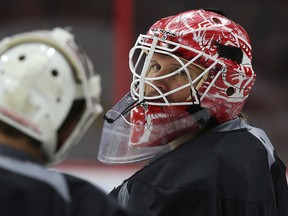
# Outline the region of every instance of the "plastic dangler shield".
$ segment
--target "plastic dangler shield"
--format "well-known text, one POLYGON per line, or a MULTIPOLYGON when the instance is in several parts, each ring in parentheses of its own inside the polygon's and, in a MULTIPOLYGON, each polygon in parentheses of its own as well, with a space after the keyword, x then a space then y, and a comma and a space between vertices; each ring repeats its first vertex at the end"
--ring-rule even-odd
POLYGON ((187 133, 196 134, 204 128, 210 118, 210 113, 206 110, 200 110, 191 114, 190 106, 171 106, 166 107, 154 106, 149 105, 149 109, 145 109, 142 105, 137 104, 137 101, 133 100, 129 92, 122 100, 106 113, 105 118, 106 120, 104 124, 98 154, 98 158, 101 162, 108 163, 117 163, 115 164, 138 162, 169 152, 171 150, 168 144, 187 133))

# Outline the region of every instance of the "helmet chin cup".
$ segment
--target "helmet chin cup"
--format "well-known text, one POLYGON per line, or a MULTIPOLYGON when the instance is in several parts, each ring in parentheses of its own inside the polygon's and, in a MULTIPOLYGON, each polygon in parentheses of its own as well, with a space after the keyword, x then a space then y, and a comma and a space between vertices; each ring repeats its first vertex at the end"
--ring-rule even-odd
POLYGON ((180 137, 188 133, 198 134, 206 125, 210 118, 210 114, 207 110, 203 109, 195 109, 188 105, 184 106, 169 106, 165 107, 161 106, 149 105, 144 108, 143 106, 138 106, 131 110, 131 127, 129 145, 136 147, 150 147, 166 145, 180 137))

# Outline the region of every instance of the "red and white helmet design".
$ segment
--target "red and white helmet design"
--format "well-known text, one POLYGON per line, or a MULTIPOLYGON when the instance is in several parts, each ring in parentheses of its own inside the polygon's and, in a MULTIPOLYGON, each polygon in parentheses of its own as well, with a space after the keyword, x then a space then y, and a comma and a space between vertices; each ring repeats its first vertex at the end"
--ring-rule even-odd
POLYGON ((222 15, 212 11, 202 10, 192 10, 162 19, 151 26, 146 35, 140 35, 135 45, 130 52, 130 68, 133 74, 133 81, 131 85, 131 93, 134 99, 141 101, 145 101, 146 104, 164 106, 179 105, 198 104, 203 108, 208 109, 213 117, 220 123, 236 118, 239 115, 255 81, 256 75, 252 68, 252 51, 249 38, 247 33, 241 26, 222 15), (168 55, 174 58, 179 62, 189 61, 181 68, 185 70, 189 64, 193 64, 203 69, 203 73, 201 73, 195 82, 190 81, 190 87, 193 94, 192 100, 178 103, 170 103, 166 97, 171 93, 162 92, 158 88, 159 97, 151 97, 145 96, 145 85, 151 85, 151 78, 144 77, 148 68, 144 66, 140 69, 140 59, 144 54, 147 54, 145 62, 149 62, 153 53, 168 55), (194 86, 193 84, 201 79, 200 85, 194 86))

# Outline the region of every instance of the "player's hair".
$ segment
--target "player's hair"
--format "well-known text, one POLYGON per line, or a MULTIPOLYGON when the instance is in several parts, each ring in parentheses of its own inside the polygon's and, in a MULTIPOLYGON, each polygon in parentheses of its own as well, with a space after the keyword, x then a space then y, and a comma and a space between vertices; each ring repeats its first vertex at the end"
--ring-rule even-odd
POLYGON ((9 137, 14 138, 24 139, 26 140, 34 146, 37 146, 37 149, 41 144, 41 142, 29 136, 13 127, 1 121, 0 122, 0 133, 1 133, 9 137))
POLYGON ((247 122, 248 122, 248 115, 246 113, 242 112, 240 114, 239 112, 239 116, 238 114, 239 118, 240 118, 247 122))

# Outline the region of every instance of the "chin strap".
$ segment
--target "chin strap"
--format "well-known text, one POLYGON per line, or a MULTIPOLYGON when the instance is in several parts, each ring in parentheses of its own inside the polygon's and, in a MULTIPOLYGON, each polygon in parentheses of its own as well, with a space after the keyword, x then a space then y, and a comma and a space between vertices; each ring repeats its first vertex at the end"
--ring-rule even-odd
POLYGON ((142 102, 135 101, 127 107, 120 113, 119 113, 117 117, 113 119, 108 117, 107 117, 106 113, 103 117, 103 119, 107 121, 107 123, 111 124, 113 123, 122 116, 126 114, 126 113, 130 111, 134 108, 139 106, 144 103, 144 100, 140 101, 142 102))

